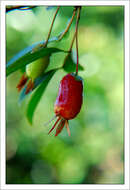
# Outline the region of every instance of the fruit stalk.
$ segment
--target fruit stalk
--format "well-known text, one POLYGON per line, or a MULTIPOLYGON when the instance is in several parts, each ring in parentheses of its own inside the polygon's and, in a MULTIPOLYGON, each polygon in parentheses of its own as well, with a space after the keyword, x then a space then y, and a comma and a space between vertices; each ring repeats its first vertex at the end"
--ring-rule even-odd
POLYGON ((60 7, 59 5, 56 10, 55 14, 53 18, 49 32, 45 43, 44 42, 43 46, 46 47, 51 34, 52 28, 56 17, 60 7))
POLYGON ((75 32, 70 46, 69 53, 72 51, 73 44, 76 36, 76 30, 75 32))
POLYGON ((73 12, 73 14, 70 21, 67 26, 65 30, 60 36, 58 40, 59 42, 61 40, 68 31, 72 23, 77 10, 76 7, 73 12))

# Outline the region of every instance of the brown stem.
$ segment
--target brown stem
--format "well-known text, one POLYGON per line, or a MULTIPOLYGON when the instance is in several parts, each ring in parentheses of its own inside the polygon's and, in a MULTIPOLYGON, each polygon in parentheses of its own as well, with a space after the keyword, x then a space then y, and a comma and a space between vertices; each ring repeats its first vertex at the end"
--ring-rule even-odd
MULTIPOLYGON (((65 59, 66 60, 70 54, 71 53, 74 42, 76 35, 76 30, 75 30, 72 41, 70 47, 68 51, 68 54, 65 59)), ((65 62, 64 60, 64 63, 62 67, 64 66, 65 62)), ((77 12, 77 7, 76 10, 77 12)))
POLYGON ((52 28, 56 17, 60 7, 59 5, 56 10, 55 14, 53 18, 49 32, 45 43, 44 42, 43 46, 46 47, 51 34, 52 28))
POLYGON ((58 40, 59 42, 61 40, 68 31, 72 23, 77 10, 76 7, 73 12, 73 14, 70 21, 67 26, 65 30, 60 36, 58 40))
POLYGON ((73 45, 76 35, 76 30, 73 37, 70 47, 70 50, 69 48, 68 53, 66 57, 65 58, 64 63, 61 68, 63 68, 66 60, 70 54, 72 50, 73 45))
POLYGON ((76 23, 76 29, 75 27, 76 35, 76 48, 77 58, 76 71, 76 75, 78 75, 78 66, 79 62, 78 49, 78 25, 80 16, 80 12, 81 8, 80 6, 78 9, 76 23))
POLYGON ((75 32, 70 46, 69 52, 73 51, 72 50, 73 45, 76 35, 76 30, 75 32))

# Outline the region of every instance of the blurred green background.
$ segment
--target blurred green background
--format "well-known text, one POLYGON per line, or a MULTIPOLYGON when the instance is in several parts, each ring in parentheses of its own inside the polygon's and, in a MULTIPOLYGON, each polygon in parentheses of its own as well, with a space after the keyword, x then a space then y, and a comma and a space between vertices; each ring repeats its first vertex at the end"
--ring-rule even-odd
MULTIPOLYGON (((9 184, 124 184, 124 173, 123 169, 124 163, 124 138, 123 134, 124 126, 124 93, 123 95, 124 84, 124 10, 123 6, 90 6, 86 7, 82 7, 80 23, 79 24, 79 58, 80 64, 86 69, 78 74, 84 78, 84 96, 83 105, 81 111, 77 117, 69 122, 71 133, 70 138, 65 128, 58 137, 54 137, 55 130, 49 135, 47 134, 54 122, 54 121, 47 126, 43 125, 54 116, 53 106, 58 92, 59 82, 66 73, 62 70, 57 71, 50 81, 46 90, 41 99, 35 112, 33 126, 30 126, 25 116, 27 103, 30 97, 28 97, 20 107, 18 103, 19 94, 17 91, 16 86, 21 76, 20 71, 13 73, 7 78, 6 99, 6 156, 7 160, 6 169, 6 183, 9 184)), ((30 11, 13 11, 6 14, 6 37, 7 43, 6 45, 7 61, 24 48, 38 41, 46 39, 54 12, 56 8, 51 9, 47 11, 45 7, 38 7, 30 11)), ((56 19, 51 37, 57 35, 65 28, 68 19, 72 16, 73 7, 62 7, 56 19)), ((69 32, 61 42, 53 43, 48 45, 67 50, 69 47, 73 36, 75 23, 74 22, 69 32)), ((48 70, 56 67, 60 67, 63 63, 64 53, 56 53, 51 56, 51 61, 48 70)), ((75 58, 75 44, 74 46, 74 60, 75 58)))

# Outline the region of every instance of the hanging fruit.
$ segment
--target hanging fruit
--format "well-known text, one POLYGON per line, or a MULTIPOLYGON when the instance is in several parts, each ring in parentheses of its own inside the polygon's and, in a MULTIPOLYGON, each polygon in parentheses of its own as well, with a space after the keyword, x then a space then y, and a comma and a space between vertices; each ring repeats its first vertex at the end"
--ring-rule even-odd
POLYGON ((62 130, 65 125, 66 127, 69 135, 70 137, 70 131, 69 127, 68 120, 75 118, 80 111, 82 105, 83 97, 83 81, 81 77, 79 76, 78 75, 79 60, 78 59, 78 26, 80 15, 80 13, 81 7, 76 7, 77 15, 75 30, 74 36, 72 40, 72 44, 71 44, 69 52, 71 52, 74 41, 76 38, 76 49, 77 57, 76 72, 74 73, 70 73, 63 77, 63 78, 60 83, 58 96, 57 96, 54 108, 55 116, 58 117, 54 125, 49 132, 49 133, 58 125, 56 129, 56 133, 55 136, 57 136, 62 130))
POLYGON ((82 105, 83 97, 83 82, 82 78, 73 73, 70 73, 63 77, 63 78, 60 83, 59 90, 54 107, 54 111, 57 118, 57 120, 52 128, 49 132, 49 133, 56 127, 57 123, 58 125, 56 129, 56 133, 55 136, 57 136, 62 130, 65 124, 69 135, 70 135, 69 125, 68 124, 68 120, 75 118, 80 111, 82 105))

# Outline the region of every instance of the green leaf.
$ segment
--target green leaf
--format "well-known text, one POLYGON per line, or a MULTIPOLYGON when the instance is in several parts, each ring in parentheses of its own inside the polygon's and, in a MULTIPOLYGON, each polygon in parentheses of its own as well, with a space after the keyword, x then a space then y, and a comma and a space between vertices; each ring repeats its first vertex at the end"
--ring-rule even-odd
POLYGON ((53 53, 60 52, 64 52, 66 51, 56 48, 46 48, 37 46, 40 44, 38 44, 36 45, 30 46, 19 53, 9 61, 6 67, 6 74, 7 76, 12 73, 22 68, 26 65, 44 56, 49 55, 53 53), (33 50, 35 51, 32 51, 33 50))
MULTIPOLYGON (((76 70, 76 63, 73 61, 71 53, 69 53, 65 58, 63 66, 63 69, 67 72, 75 72, 76 70)), ((78 67, 80 71, 84 70, 84 69, 79 63, 78 67)))
POLYGON ((26 92, 27 85, 25 85, 25 87, 21 90, 18 101, 18 104, 21 105, 21 104, 25 98, 29 95, 31 95, 29 94, 33 92, 34 91, 30 91, 27 95, 26 92))
POLYGON ((27 111, 26 114, 29 122, 32 124, 33 116, 36 108, 46 88, 48 84, 48 83, 56 71, 56 69, 50 71, 46 73, 45 73, 43 81, 41 84, 32 95, 27 107, 27 111))
POLYGON ((20 95, 19 96, 19 101, 18 99, 19 105, 20 105, 26 97, 32 93, 45 79, 45 76, 51 72, 49 71, 46 73, 44 73, 40 76, 34 80, 34 86, 33 91, 31 91, 27 94, 25 93, 27 88, 27 83, 25 86, 21 91, 20 95))

